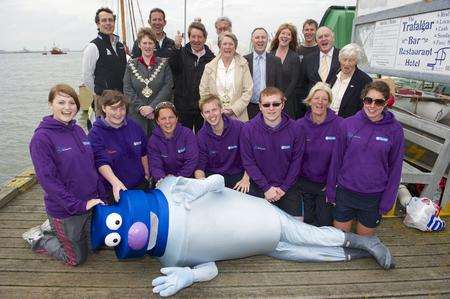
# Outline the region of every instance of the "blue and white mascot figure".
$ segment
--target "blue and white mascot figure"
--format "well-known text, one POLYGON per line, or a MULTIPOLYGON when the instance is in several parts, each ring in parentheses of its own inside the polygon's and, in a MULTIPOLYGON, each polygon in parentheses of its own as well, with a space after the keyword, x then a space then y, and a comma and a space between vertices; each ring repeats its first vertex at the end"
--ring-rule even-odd
POLYGON ((241 258, 254 255, 265 254, 279 259, 297 261, 342 261, 371 256, 385 269, 391 269, 396 265, 389 251, 377 237, 364 237, 349 233, 345 233, 332 227, 316 227, 306 224, 287 214, 265 200, 238 192, 224 187, 223 176, 213 175, 202 180, 179 177, 167 177, 158 183, 157 188, 146 193, 140 190, 130 190, 122 192, 119 203, 111 206, 96 206, 91 227, 91 239, 94 250, 106 245, 114 248, 118 259, 141 257, 146 253, 157 257, 165 268, 160 269, 163 275, 153 280, 153 292, 163 296, 169 296, 194 283, 213 279, 218 273, 215 261, 241 258))

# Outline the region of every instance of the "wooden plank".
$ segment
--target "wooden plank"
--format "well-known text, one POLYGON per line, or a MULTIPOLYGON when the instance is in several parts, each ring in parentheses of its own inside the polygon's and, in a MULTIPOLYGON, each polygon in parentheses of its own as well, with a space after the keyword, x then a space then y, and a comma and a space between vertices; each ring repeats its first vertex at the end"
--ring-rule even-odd
MULTIPOLYGON (((225 287, 213 287, 206 283, 197 283, 190 287, 179 292, 175 298, 215 298, 219 297, 226 298, 259 297, 282 297, 291 296, 297 298, 311 298, 311 296, 325 298, 360 298, 364 297, 371 298, 375 297, 408 296, 428 296, 449 295, 449 288, 441 287, 448 282, 444 280, 435 280, 423 282, 417 281, 413 283, 418 287, 411 290, 411 286, 404 282, 393 282, 392 284, 386 285, 379 283, 369 283, 353 285, 347 284, 329 286, 325 284, 314 286, 275 286, 255 287, 251 286, 227 288, 225 287)), ((89 288, 73 287, 69 288, 57 287, 14 287, 8 286, 0 287, 0 297, 5 298, 108 298, 140 298, 157 297, 152 292, 149 281, 145 284, 136 288, 116 288, 112 282, 110 287, 104 288, 97 287, 89 288)))
POLYGON ((37 204, 39 205, 15 205, 7 206, 1 209, 0 212, 0 213, 4 214, 5 213, 26 213, 30 212, 34 213, 36 212, 45 213, 45 210, 43 205, 41 204, 37 204))
MULTIPOLYGON (((75 268, 68 267, 59 261, 51 259, 45 259, 41 260, 33 259, 28 260, 6 259, 0 259, 0 268, 3 271, 15 271, 39 273, 68 273, 72 272, 83 273, 111 273, 115 272, 126 273, 133 273, 147 267, 155 273, 158 273, 160 267, 162 267, 156 259, 149 257, 134 260, 124 261, 114 260, 114 257, 109 257, 107 260, 101 257, 91 256, 87 263, 75 268)), ((243 270, 257 273, 270 272, 295 271, 297 272, 320 271, 365 270, 377 270, 380 268, 373 259, 362 259, 349 262, 329 263, 304 263, 281 261, 267 257, 262 257, 256 257, 243 259, 218 262, 219 271, 225 273, 239 272, 243 270)), ((401 269, 425 267, 438 267, 450 261, 449 255, 443 254, 441 255, 426 255, 419 258, 416 256, 401 256, 396 258, 397 265, 397 269, 401 269)))
MULTIPOLYGON (((211 281, 210 284, 215 287, 248 286, 258 286, 263 287, 267 285, 289 286, 296 285, 303 285, 308 286, 322 284, 325 282, 336 285, 344 283, 378 283, 383 282, 388 283, 392 281, 409 281, 413 282, 418 280, 427 281, 450 279, 450 269, 447 267, 434 267, 430 268, 423 268, 395 269, 390 271, 380 270, 347 270, 339 271, 339 275, 332 271, 310 271, 302 273, 291 271, 256 273, 243 270, 239 272, 227 273, 220 272, 218 279, 211 281)), ((4 271, 0 273, 0 286, 6 286, 16 285, 21 286, 62 286, 69 287, 75 285, 82 287, 109 287, 114 280, 115 287, 141 287, 143 283, 148 283, 151 277, 151 269, 144 267, 143 271, 132 276, 127 273, 102 273, 99 275, 96 273, 84 273, 72 272, 62 275, 58 273, 41 273, 38 275, 32 272, 12 271, 4 271)))

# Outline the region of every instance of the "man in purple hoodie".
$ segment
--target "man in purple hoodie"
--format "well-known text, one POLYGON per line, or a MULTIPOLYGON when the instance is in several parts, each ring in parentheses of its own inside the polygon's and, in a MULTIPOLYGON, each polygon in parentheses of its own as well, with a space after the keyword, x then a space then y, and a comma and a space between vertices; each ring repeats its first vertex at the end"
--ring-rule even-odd
POLYGON ((246 193, 249 191, 250 183, 249 178, 243 168, 239 151, 239 138, 243 124, 241 121, 229 117, 222 113, 222 104, 219 98, 215 96, 201 99, 199 103, 201 114, 205 120, 204 124, 197 135, 197 139, 199 147, 199 160, 195 174, 195 178, 201 179, 212 174, 221 174, 225 180, 225 186, 246 193))
POLYGON ((155 117, 158 127, 154 129, 148 142, 147 149, 149 159, 150 171, 153 178, 157 181, 169 175, 188 177, 192 177, 198 162, 198 147, 195 135, 192 130, 183 126, 178 123, 178 115, 174 105, 169 102, 160 102, 155 109, 155 117))
POLYGON ((240 137, 240 149, 244 168, 251 178, 251 185, 252 195, 262 197, 294 216, 301 216, 300 200, 296 185, 305 144, 305 137, 297 128, 294 121, 290 119, 288 115, 281 111, 284 107, 285 99, 282 91, 275 87, 267 87, 260 93, 259 107, 261 112, 256 115, 252 120, 245 124, 240 137))
POLYGON ((386 100, 391 95, 388 85, 381 81, 376 81, 367 85, 363 91, 363 109, 354 115, 342 121, 338 134, 337 145, 334 150, 327 182, 326 196, 328 201, 336 204, 334 226, 345 231, 350 231, 353 219, 357 220, 356 232, 361 235, 373 235, 382 215, 387 213, 392 207, 396 199, 401 175, 404 147, 404 137, 402 127, 391 112, 386 110, 386 100))
POLYGON ((97 204, 104 204, 100 198, 101 186, 94 164, 94 158, 91 146, 82 128, 75 124, 75 116, 79 109, 80 105, 76 92, 69 86, 65 84, 58 84, 51 89, 48 100, 53 115, 44 117, 35 132, 30 143, 30 152, 37 178, 44 191, 44 202, 49 221, 50 227, 38 226, 32 228, 23 234, 23 238, 27 241, 35 252, 45 253, 72 266, 78 265, 86 261, 88 250, 88 236, 90 209, 97 204))

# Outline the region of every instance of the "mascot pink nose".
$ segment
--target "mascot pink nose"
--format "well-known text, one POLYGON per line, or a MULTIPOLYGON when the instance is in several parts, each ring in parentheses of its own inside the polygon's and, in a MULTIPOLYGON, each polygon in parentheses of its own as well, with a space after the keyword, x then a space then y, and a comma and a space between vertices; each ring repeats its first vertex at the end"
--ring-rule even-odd
POLYGON ((135 250, 139 250, 143 248, 147 243, 147 241, 149 234, 147 226, 144 223, 140 222, 135 222, 130 228, 128 232, 128 243, 129 247, 135 250))

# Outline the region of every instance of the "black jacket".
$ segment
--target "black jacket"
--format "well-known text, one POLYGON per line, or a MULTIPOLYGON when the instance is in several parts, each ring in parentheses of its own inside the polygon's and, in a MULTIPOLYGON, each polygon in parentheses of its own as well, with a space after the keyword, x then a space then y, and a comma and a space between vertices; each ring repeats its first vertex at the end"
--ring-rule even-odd
MULTIPOLYGON (((339 116, 346 118, 353 115, 357 112, 363 107, 363 103, 361 97, 361 93, 364 88, 368 83, 372 82, 372 78, 362 71, 356 67, 354 74, 351 78, 347 88, 343 96, 338 113, 339 116)), ((336 75, 330 80, 330 85, 333 86, 337 79, 336 75)))
POLYGON ((109 89, 117 90, 123 93, 123 80, 126 64, 126 56, 123 44, 117 41, 116 52, 113 48, 109 36, 99 32, 97 38, 96 38, 90 42, 94 43, 99 51, 99 55, 94 72, 94 94, 101 95, 104 89, 109 89))
MULTIPOLYGON (((302 100, 306 98, 310 90, 317 82, 322 81, 318 72, 320 64, 320 51, 314 51, 303 58, 300 68, 299 84, 298 88, 299 92, 299 96, 302 100)), ((339 50, 338 48, 334 48, 330 69, 326 82, 329 83, 336 75, 340 67, 340 64, 338 60, 339 50)))
MULTIPOLYGON (((281 59, 270 53, 266 53, 266 87, 274 86, 282 90, 283 89, 282 74, 282 66, 281 59)), ((253 52, 244 56, 247 61, 249 65, 249 69, 252 76, 253 76, 253 52)))
POLYGON ((192 50, 189 42, 185 46, 180 49, 174 49, 169 61, 174 79, 174 103, 178 111, 184 111, 197 112, 199 111, 198 102, 200 98, 199 93, 199 85, 206 64, 210 62, 215 56, 209 48, 205 45, 206 54, 199 58, 191 52, 192 50))
MULTIPOLYGON (((171 39, 166 36, 163 41, 161 48, 158 42, 156 45, 155 52, 156 57, 169 58, 171 55, 171 53, 174 48, 174 40, 171 39)), ((140 57, 142 55, 141 50, 138 45, 138 41, 136 40, 133 45, 131 56, 134 58, 140 57)))

